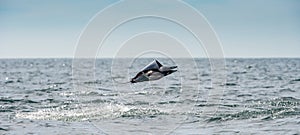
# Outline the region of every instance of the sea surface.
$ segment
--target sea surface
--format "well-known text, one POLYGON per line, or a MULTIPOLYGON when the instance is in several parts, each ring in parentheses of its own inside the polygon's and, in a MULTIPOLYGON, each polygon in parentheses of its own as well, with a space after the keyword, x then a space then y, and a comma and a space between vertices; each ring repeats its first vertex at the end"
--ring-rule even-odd
POLYGON ((212 69, 209 59, 169 59, 157 58, 162 64, 171 66, 178 65, 178 71, 160 80, 133 84, 127 83, 135 74, 154 59, 102 59, 90 60, 84 59, 75 61, 71 59, 0 59, 0 134, 10 135, 15 134, 41 134, 45 135, 64 134, 120 134, 124 135, 161 134, 289 134, 300 134, 300 58, 225 59, 226 67, 220 71, 226 77, 213 86, 213 81, 219 78, 212 69))

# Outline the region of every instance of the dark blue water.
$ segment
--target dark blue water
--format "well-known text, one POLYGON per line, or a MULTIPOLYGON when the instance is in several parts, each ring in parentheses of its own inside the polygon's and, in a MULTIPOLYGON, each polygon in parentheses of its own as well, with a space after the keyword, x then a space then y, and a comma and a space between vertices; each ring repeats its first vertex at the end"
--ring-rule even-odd
POLYGON ((108 59, 98 59, 89 63, 82 62, 81 68, 72 66, 72 59, 0 59, 0 134, 102 134, 300 134, 300 59, 226 59, 226 81, 219 84, 220 88, 225 88, 219 97, 210 96, 211 92, 217 89, 211 85, 214 78, 208 59, 179 59, 175 60, 159 59, 165 65, 179 65, 179 71, 160 80, 156 81, 133 84, 125 83, 139 71, 143 66, 148 64, 153 59, 140 59, 132 61, 108 59), (209 115, 205 113, 208 108, 218 109, 215 113, 209 115), (220 102, 208 102, 209 98, 220 102))

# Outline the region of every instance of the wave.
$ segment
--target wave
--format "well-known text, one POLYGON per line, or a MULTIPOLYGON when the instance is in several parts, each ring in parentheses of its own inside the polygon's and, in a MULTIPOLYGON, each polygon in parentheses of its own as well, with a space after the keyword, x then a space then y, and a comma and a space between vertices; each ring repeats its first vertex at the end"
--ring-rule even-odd
POLYGON ((235 113, 222 113, 208 119, 207 118, 207 122, 213 122, 224 121, 235 120, 250 119, 257 118, 263 120, 268 120, 282 118, 300 115, 300 109, 299 107, 300 103, 300 99, 298 99, 291 97, 281 97, 283 98, 278 98, 270 100, 264 101, 256 101, 256 103, 250 105, 243 110, 235 113))

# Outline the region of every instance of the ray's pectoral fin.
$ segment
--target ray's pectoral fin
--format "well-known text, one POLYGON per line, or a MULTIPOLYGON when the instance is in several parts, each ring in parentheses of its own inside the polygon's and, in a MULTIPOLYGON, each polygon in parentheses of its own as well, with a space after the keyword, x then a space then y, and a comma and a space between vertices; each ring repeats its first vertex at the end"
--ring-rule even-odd
POLYGON ((147 81, 149 81, 149 77, 142 71, 140 72, 133 78, 132 78, 130 82, 133 83, 147 81))
POLYGON ((130 82, 132 83, 136 83, 138 81, 136 81, 138 77, 142 75, 144 73, 140 72, 133 78, 132 78, 130 82))

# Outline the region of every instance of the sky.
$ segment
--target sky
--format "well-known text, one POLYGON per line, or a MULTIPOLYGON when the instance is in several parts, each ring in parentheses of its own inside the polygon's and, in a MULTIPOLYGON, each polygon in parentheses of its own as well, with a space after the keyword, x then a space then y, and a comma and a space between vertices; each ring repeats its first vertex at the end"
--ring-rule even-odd
MULTIPOLYGON (((242 0, 184 0, 184 2, 190 5, 204 15, 215 31, 221 43, 225 57, 300 57, 300 0, 242 0)), ((38 0, 0 0, 0 58, 56 58, 61 57, 66 58, 72 58, 76 49, 77 43, 81 35, 81 33, 97 13, 117 1, 109 0, 91 0, 87 1, 73 0, 46 0, 42 1, 38 0)), ((140 32, 141 28, 145 30, 156 29, 154 30, 164 29, 171 32, 178 29, 177 34, 185 35, 183 30, 171 24, 167 24, 158 20, 146 20, 138 25, 128 24, 127 28, 121 28, 115 31, 115 37, 108 38, 108 42, 104 45, 101 56, 106 57, 114 57, 116 50, 120 49, 120 43, 115 41, 126 38, 129 33, 133 31, 140 32)), ((174 14, 180 12, 170 5, 162 2, 160 6, 162 12, 174 12, 174 14)), ((197 57, 205 57, 203 50, 190 46, 188 42, 183 45, 188 49, 195 52, 199 51, 197 57)), ((112 16, 115 14, 123 14, 125 13, 116 11, 112 16)), ((183 57, 178 50, 177 57, 183 57)), ((186 41, 189 41, 189 37, 186 37, 186 41)), ((156 43, 162 45, 164 43, 156 43)))

